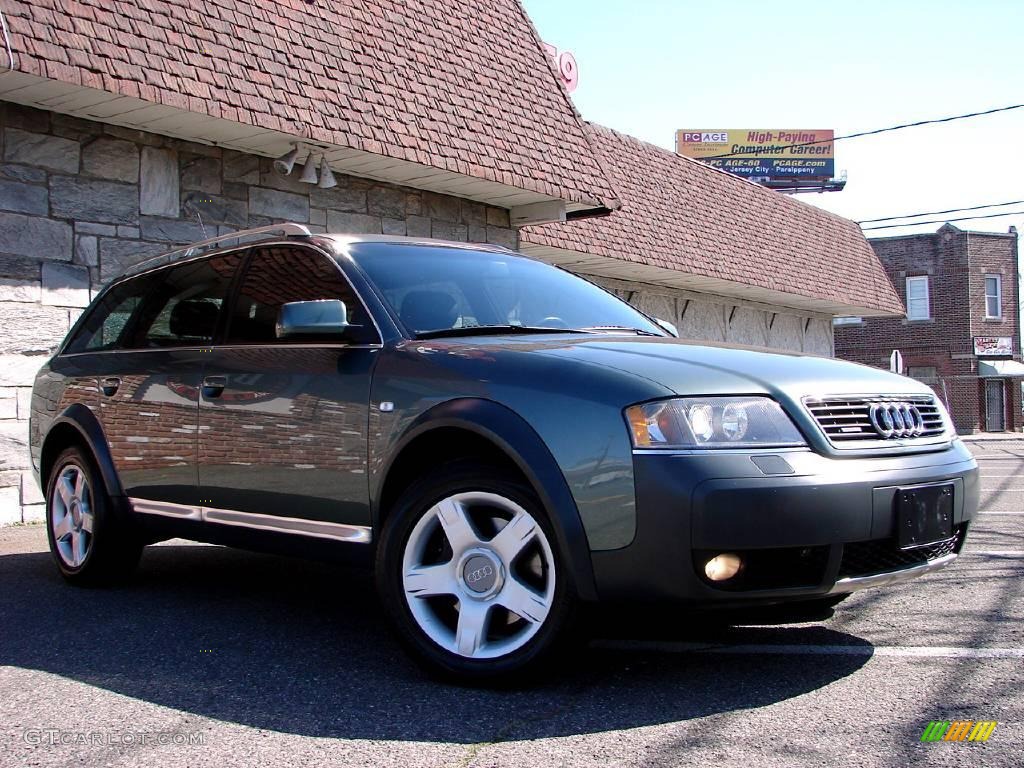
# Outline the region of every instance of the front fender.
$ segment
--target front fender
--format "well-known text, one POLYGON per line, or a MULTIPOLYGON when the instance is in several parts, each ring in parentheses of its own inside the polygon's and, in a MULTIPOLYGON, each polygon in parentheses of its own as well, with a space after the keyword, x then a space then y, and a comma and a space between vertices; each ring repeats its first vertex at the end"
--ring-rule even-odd
POLYGON ((380 519, 379 499, 390 469, 405 447, 419 437, 434 429, 457 428, 474 433, 496 445, 516 464, 536 493, 550 516, 559 547, 574 576, 578 595, 585 600, 596 600, 596 592, 588 542, 576 504, 559 466, 541 438, 524 419, 508 408, 493 401, 480 398, 459 398, 436 405, 418 416, 392 446, 386 461, 371 477, 371 513, 375 526, 380 519))

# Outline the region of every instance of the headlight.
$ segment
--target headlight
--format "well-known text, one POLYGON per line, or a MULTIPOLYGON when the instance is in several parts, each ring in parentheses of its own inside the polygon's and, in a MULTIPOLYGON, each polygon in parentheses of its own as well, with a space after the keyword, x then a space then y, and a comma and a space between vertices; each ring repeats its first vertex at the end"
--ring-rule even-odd
POLYGON ((700 398, 680 398, 637 405, 626 409, 625 413, 635 448, 736 448, 805 445, 804 438, 776 401, 763 397, 704 397, 700 398))

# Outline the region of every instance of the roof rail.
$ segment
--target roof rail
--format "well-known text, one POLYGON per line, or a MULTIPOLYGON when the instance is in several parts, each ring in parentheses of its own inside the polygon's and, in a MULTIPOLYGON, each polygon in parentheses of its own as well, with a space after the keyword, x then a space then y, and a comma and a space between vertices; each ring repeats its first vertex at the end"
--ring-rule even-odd
POLYGON ((291 237, 299 237, 308 236, 312 234, 307 226, 295 223, 282 223, 268 226, 236 231, 190 244, 144 260, 130 267, 123 272, 122 276, 135 274, 150 267, 198 255, 214 246, 227 241, 262 235, 283 235, 291 237))

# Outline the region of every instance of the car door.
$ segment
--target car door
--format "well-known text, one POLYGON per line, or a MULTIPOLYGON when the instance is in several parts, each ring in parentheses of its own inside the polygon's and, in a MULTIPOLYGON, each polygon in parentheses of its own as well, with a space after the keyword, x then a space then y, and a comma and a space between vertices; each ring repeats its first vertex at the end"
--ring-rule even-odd
POLYGON ((117 333, 118 338, 109 353, 96 355, 100 400, 100 418, 121 483, 137 512, 198 519, 197 477, 196 472, 199 388, 210 345, 235 272, 242 260, 241 254, 228 254, 170 266, 126 281, 123 291, 134 304, 117 333))
POLYGON ((212 522, 347 540, 366 540, 369 528, 369 495, 366 468, 370 373, 380 348, 380 337, 372 321, 335 260, 312 247, 290 243, 253 248, 234 294, 223 341, 209 355, 200 399, 199 478, 205 518, 212 522), (345 339, 309 341, 277 340, 275 327, 281 306, 287 302, 340 298, 347 305, 349 322, 357 327, 345 339))

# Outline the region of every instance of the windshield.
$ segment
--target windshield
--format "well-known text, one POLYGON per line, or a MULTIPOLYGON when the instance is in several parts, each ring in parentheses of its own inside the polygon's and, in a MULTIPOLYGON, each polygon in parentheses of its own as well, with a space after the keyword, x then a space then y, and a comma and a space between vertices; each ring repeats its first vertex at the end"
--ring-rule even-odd
POLYGON ((587 329, 630 329, 661 336, 666 335, 660 328, 626 303, 596 286, 561 269, 517 255, 448 247, 392 243, 359 243, 352 246, 352 255, 408 330, 418 336, 452 329, 494 326, 496 331, 510 328, 549 329, 553 332, 587 329))

